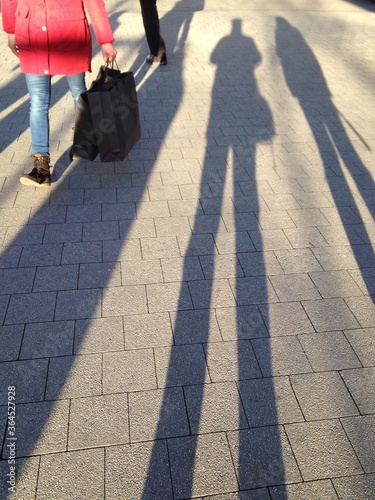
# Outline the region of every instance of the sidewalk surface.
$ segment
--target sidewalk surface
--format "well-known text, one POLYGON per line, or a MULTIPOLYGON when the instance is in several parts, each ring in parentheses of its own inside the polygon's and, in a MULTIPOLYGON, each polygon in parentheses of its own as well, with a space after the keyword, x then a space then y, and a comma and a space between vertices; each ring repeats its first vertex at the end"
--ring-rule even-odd
MULTIPOLYGON (((51 153, 54 166, 52 189, 35 189, 19 184, 19 174, 30 169, 29 101, 22 74, 1 32, 0 135, 0 346, 0 498, 62 500, 274 499, 374 500, 375 496, 375 263, 374 255, 375 169, 375 3, 363 0, 225 0, 159 0, 159 11, 169 57, 168 67, 145 66, 147 51, 138 0, 107 0, 122 70, 133 70, 138 87, 142 137, 125 161, 116 163, 69 161, 68 152, 72 138, 73 110, 65 79, 54 77, 51 117, 51 153)), ((102 62, 96 43, 91 82, 102 62)))

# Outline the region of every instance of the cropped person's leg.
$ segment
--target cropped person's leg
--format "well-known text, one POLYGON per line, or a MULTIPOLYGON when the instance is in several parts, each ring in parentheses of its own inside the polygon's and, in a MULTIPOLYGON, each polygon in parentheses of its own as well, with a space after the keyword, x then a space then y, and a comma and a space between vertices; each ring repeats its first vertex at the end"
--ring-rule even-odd
POLYGON ((142 16, 146 37, 150 51, 150 55, 146 60, 150 63, 166 64, 167 63, 165 43, 160 31, 160 25, 156 2, 156 0, 140 0, 142 16))
POLYGON ((38 185, 49 186, 51 182, 50 177, 49 131, 49 111, 51 96, 51 79, 50 75, 43 75, 25 74, 26 82, 30 97, 30 115, 29 119, 33 154, 33 170, 28 174, 21 175, 20 181, 24 184, 38 186, 38 185))

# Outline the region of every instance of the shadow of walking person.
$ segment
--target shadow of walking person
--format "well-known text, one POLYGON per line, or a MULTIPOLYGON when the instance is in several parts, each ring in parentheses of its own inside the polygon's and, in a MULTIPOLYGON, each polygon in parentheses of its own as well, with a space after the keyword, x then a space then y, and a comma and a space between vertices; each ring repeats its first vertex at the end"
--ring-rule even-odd
POLYGON ((331 195, 366 287, 370 295, 375 295, 375 263, 373 249, 367 227, 362 214, 367 211, 372 221, 375 214, 374 191, 374 182, 370 173, 352 144, 344 125, 344 121, 364 144, 364 141, 350 124, 345 119, 332 102, 332 96, 318 61, 299 31, 282 18, 277 18, 276 41, 277 51, 289 89, 298 100, 316 142, 331 195), (365 210, 359 211, 360 205, 365 210))
MULTIPOLYGON (((174 345, 170 348, 169 359, 163 359, 166 368, 160 380, 164 387, 155 439, 142 499, 179 499, 264 488, 285 483, 286 467, 288 480, 300 480, 297 467, 279 422, 272 376, 268 330, 268 303, 278 301, 268 285, 258 216, 261 208, 256 177, 256 160, 257 146, 273 137, 273 121, 267 103, 259 93, 254 73, 262 58, 253 40, 242 33, 242 21, 237 19, 232 22, 232 33, 220 41, 211 55, 211 61, 217 66, 212 93, 212 100, 207 131, 207 146, 200 182, 199 201, 192 225, 192 233, 184 251, 184 267, 177 310, 173 323, 174 345), (167 455, 160 454, 165 440, 171 474, 171 486, 161 491, 160 478, 167 455), (250 259, 255 266, 246 264, 250 259)), ((283 498, 284 486, 279 486, 279 498, 283 498)))

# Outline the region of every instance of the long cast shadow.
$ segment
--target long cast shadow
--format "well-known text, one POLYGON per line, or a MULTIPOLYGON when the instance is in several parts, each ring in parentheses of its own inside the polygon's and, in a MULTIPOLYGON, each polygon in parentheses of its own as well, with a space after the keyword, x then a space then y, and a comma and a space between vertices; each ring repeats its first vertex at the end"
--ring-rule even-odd
MULTIPOLYGON (((6 387, 15 385, 17 389, 17 410, 18 414, 16 464, 18 479, 31 456, 38 455, 38 443, 45 438, 45 429, 52 414, 58 411, 61 392, 68 381, 93 318, 99 318, 104 290, 108 285, 128 239, 128 233, 136 219, 136 205, 142 201, 147 185, 165 138, 182 101, 184 85, 181 79, 185 48, 181 45, 174 64, 173 92, 168 95, 168 117, 164 120, 158 120, 157 127, 150 126, 143 116, 149 107, 156 104, 156 94, 161 108, 170 70, 156 72, 145 81, 139 99, 141 119, 142 138, 125 162, 116 164, 112 171, 109 164, 94 164, 79 161, 74 164, 63 182, 55 186, 40 208, 31 210, 28 222, 14 238, 8 238, 0 258, 0 270, 4 279, 0 297, 1 334, 8 342, 10 333, 14 337, 9 352, 4 352, 0 365, 1 389, 1 402, 6 401, 6 387), (106 202, 100 201, 96 204, 85 204, 82 190, 91 187, 107 187, 97 184, 85 185, 85 179, 90 183, 90 171, 96 176, 110 172, 136 179, 130 186, 130 199, 110 221, 102 219, 102 209, 106 202), (80 266, 79 262, 64 262, 63 254, 73 244, 86 255, 96 248, 87 262, 98 266, 97 282, 78 289, 78 274, 72 276, 71 271, 80 266), (83 223, 92 221, 105 225, 118 222, 119 239, 98 238, 96 242, 84 242, 82 234, 83 223), (30 350, 28 356, 22 355, 27 329, 35 334, 39 328, 44 334, 44 340, 31 346, 29 336, 28 345, 30 350), (142 152, 142 144, 151 149, 153 159, 144 161, 141 169, 137 149, 142 152), (46 281, 42 284, 39 278, 43 275, 46 281), (87 249, 82 248, 88 243, 87 249)), ((9 455, 6 446, 7 429, 4 406, 0 406, 0 443, 1 447, 0 470, 6 472, 9 455)), ((179 32, 179 26, 189 26, 192 17, 190 11, 176 13, 172 34, 167 38, 172 51, 179 32)), ((10 493, 4 480, 0 483, 0 497, 6 499, 10 493)), ((138 67, 134 66, 128 70, 136 71, 138 67)))
MULTIPOLYGON (((253 40, 243 35, 241 20, 233 20, 231 34, 220 41, 211 55, 211 60, 217 67, 212 94, 212 102, 207 131, 207 150, 200 182, 199 201, 190 239, 186 247, 183 274, 177 312, 173 328, 175 345, 171 348, 158 424, 147 477, 142 496, 143 500, 176 498, 183 499, 219 493, 245 491, 279 485, 279 498, 285 498, 285 474, 282 448, 285 444, 279 424, 272 377, 268 331, 268 290, 261 235, 257 218, 260 208, 256 177, 256 148, 262 142, 271 140, 274 133, 272 116, 267 104, 259 92, 254 71, 262 58, 253 40), (233 338, 235 345, 233 363, 238 371, 230 381, 237 384, 235 403, 237 414, 233 415, 233 422, 214 426, 203 416, 206 391, 223 389, 221 382, 229 379, 215 377, 210 371, 210 353, 223 346, 222 353, 233 348, 232 341, 221 342, 233 338), (159 441, 167 438, 173 489, 161 491, 158 484, 158 474, 160 470, 159 441), (212 431, 212 451, 219 443, 228 463, 222 470, 215 462, 215 454, 205 457, 206 471, 202 474, 200 439, 209 448, 204 434, 212 431), (224 237, 228 241, 231 232, 234 242, 232 255, 218 253, 222 232, 226 232, 226 223, 229 233, 224 237), (231 332, 222 331, 222 337, 210 338, 217 322, 224 326, 226 314, 234 318, 231 332), (251 343, 256 337, 262 344, 263 365, 269 369, 262 373, 251 343), (240 265, 238 257, 242 252, 245 258, 249 252, 254 252, 255 269, 240 265), (182 388, 187 405, 189 426, 183 425, 186 409, 172 394, 182 388), (207 475, 210 487, 202 491, 193 484, 198 475, 201 483, 207 475), (226 432, 233 458, 219 438, 221 431, 226 432), (197 279, 197 256, 203 269, 204 279, 197 279), (255 248, 249 235, 249 230, 257 244, 255 248), (229 220, 233 211, 233 225, 229 220), (262 309, 263 323, 258 307, 262 309), (177 430, 175 422, 181 422, 177 430)), ((289 471, 293 468, 295 478, 299 477, 295 463, 289 471)), ((226 398, 229 394, 224 390, 218 397, 226 398)), ((217 408, 228 403, 222 400, 217 402, 217 408)))
POLYGON ((299 102, 316 142, 333 199, 364 282, 370 295, 375 296, 374 270, 375 266, 374 252, 368 231, 357 205, 363 202, 367 211, 375 218, 375 207, 374 196, 375 186, 371 173, 364 164, 349 138, 343 122, 347 124, 365 146, 365 142, 354 128, 339 112, 332 101, 332 96, 319 63, 313 52, 304 39, 300 32, 283 18, 278 17, 277 21, 276 38, 277 51, 289 89, 299 102), (355 197, 346 177, 349 173, 362 199, 355 197))

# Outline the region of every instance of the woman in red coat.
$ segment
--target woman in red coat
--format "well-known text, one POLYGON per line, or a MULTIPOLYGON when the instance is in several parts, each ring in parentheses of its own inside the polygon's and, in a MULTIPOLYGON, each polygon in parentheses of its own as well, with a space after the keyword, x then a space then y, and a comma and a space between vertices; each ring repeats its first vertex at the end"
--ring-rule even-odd
POLYGON ((25 74, 26 82, 30 97, 30 125, 33 154, 33 167, 31 172, 21 176, 20 181, 24 184, 36 186, 50 186, 49 113, 51 90, 51 75, 65 75, 75 104, 80 94, 86 90, 85 79, 85 71, 91 71, 92 43, 86 12, 90 19, 96 38, 102 49, 102 53, 104 61, 115 61, 117 52, 112 45, 114 38, 103 0, 1 0, 3 28, 8 35, 8 46, 19 59, 21 72, 25 74))

